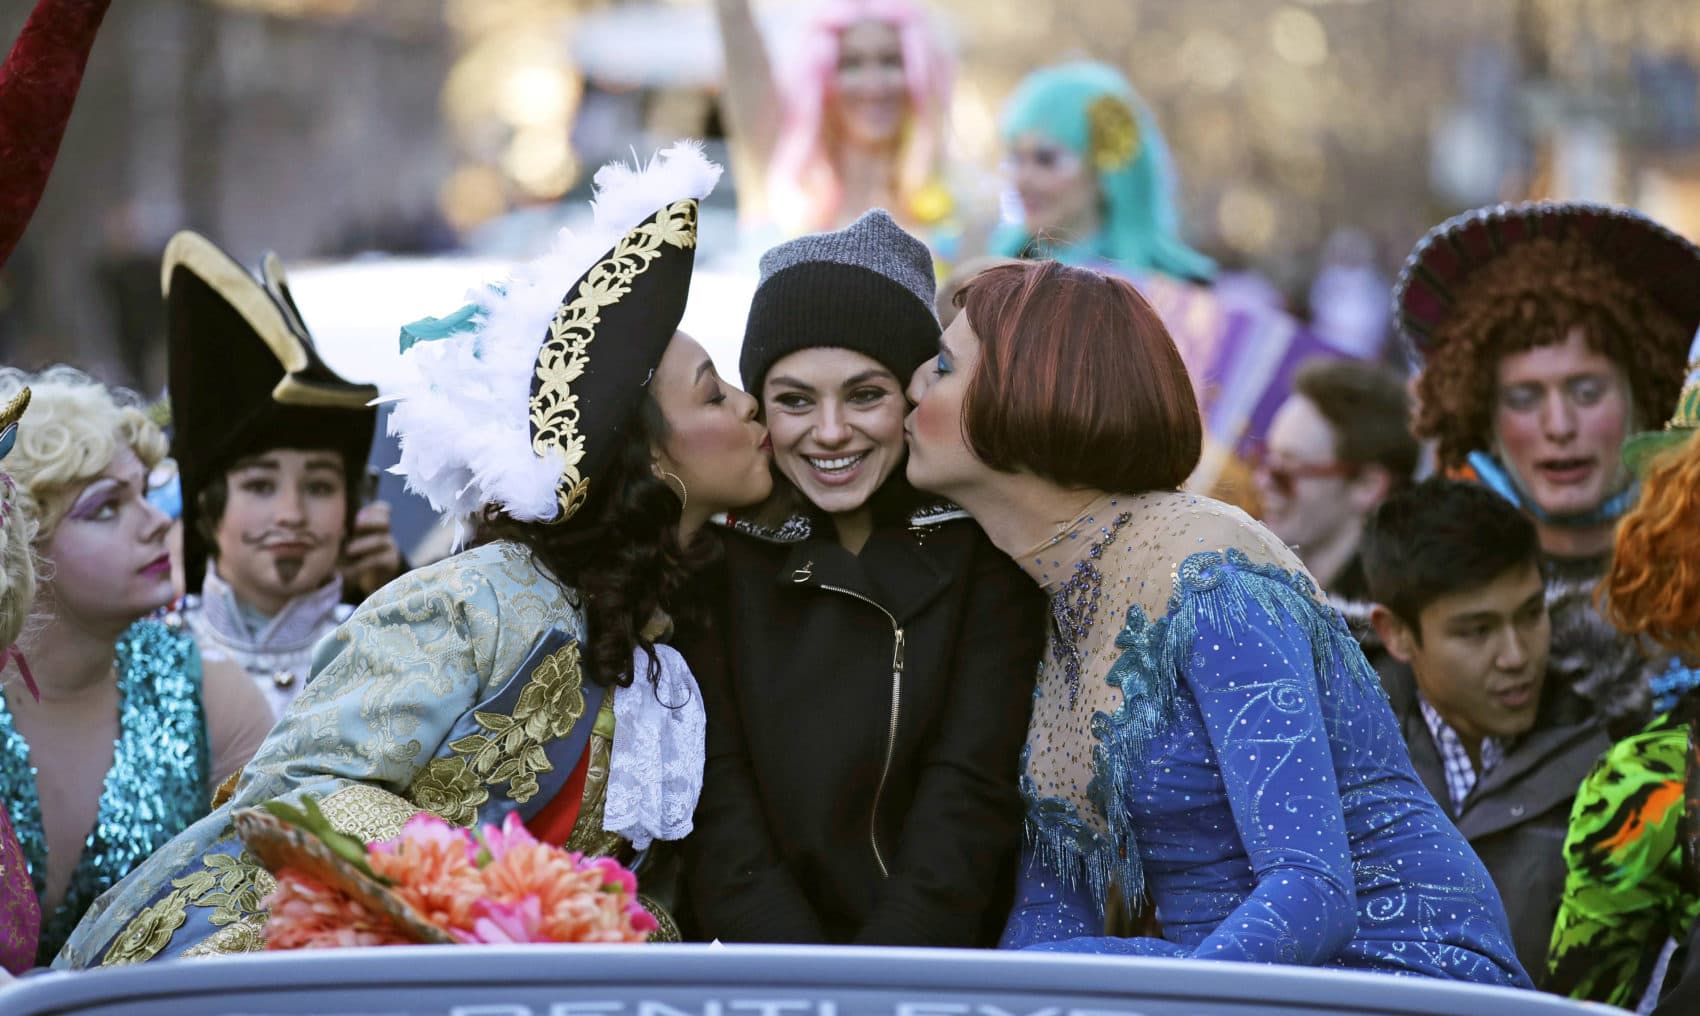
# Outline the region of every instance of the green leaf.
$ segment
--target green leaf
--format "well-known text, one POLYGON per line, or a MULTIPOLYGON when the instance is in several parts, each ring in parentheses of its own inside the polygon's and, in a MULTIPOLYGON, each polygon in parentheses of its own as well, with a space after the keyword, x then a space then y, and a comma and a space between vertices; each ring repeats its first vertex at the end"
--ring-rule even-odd
POLYGON ((186 889, 192 898, 197 898, 217 887, 217 878, 209 872, 203 869, 172 881, 172 885, 177 888, 186 889))
POLYGON ((298 810, 280 801, 267 801, 261 806, 279 819, 320 841, 334 854, 368 877, 388 886, 389 881, 372 870, 367 858, 367 848, 363 841, 339 832, 323 814, 315 798, 305 795, 301 800, 303 810, 298 810))
POLYGON ((514 724, 512 717, 499 713, 475 711, 474 716, 475 720, 479 725, 493 734, 501 734, 514 724))
POLYGON ((490 739, 483 734, 472 734, 452 742, 448 745, 456 754, 471 755, 479 753, 491 744, 490 739))

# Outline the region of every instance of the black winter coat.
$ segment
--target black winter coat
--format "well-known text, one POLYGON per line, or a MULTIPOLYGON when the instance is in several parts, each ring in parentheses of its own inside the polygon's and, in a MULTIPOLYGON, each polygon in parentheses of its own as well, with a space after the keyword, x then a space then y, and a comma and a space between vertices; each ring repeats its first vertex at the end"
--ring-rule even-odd
POLYGON ((1018 772, 1045 623, 1044 599, 1035 585, 964 516, 928 525, 879 524, 858 556, 824 533, 793 543, 728 531, 724 558, 696 583, 698 590, 719 588, 711 634, 699 633, 681 646, 702 686, 708 719, 707 765, 693 833, 685 845, 687 888, 700 934, 728 941, 966 946, 994 944, 1008 912, 1021 825, 1018 772))

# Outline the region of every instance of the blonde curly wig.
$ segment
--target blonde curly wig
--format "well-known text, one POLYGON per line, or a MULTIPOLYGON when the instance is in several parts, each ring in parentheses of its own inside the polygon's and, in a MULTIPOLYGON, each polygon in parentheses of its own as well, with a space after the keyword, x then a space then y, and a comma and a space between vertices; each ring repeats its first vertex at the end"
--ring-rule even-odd
POLYGON ((72 367, 58 366, 34 375, 11 368, 0 369, 0 404, 27 385, 33 393, 26 424, 20 428, 16 444, 3 466, 17 482, 12 512, 36 530, 33 542, 37 548, 48 541, 78 491, 102 474, 124 446, 130 448, 148 469, 166 456, 168 445, 162 430, 148 418, 142 399, 126 389, 108 387, 72 367))
POLYGON ((16 642, 33 603, 36 581, 36 575, 32 547, 37 527, 35 519, 19 507, 19 492, 10 475, 0 471, 0 647, 8 647, 16 642))

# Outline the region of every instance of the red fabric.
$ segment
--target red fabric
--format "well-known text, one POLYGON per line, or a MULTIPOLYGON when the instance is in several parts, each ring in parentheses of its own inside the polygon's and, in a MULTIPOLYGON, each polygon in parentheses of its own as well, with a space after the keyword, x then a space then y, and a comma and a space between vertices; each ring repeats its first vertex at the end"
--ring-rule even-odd
POLYGON ((66 127, 95 36, 110 0, 39 0, 0 71, 0 266, 9 258, 40 199, 66 127))
POLYGON ((0 808, 0 965, 13 974, 20 975, 34 965, 41 920, 39 905, 24 857, 4 808, 0 808))
POLYGON ((564 847, 569 839, 579 815, 588 772, 590 749, 588 745, 565 785, 544 808, 525 823, 528 831, 540 841, 556 847, 564 847))

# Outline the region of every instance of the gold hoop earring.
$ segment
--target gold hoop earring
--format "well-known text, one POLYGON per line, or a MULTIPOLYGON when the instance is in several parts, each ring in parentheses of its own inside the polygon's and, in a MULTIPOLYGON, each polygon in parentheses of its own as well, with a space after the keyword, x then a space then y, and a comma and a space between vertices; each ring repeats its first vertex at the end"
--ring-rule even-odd
POLYGON ((679 495, 681 498, 681 514, 688 505, 688 491, 684 482, 680 477, 673 473, 658 468, 659 477, 665 480, 670 479, 678 483, 679 487, 679 495))

